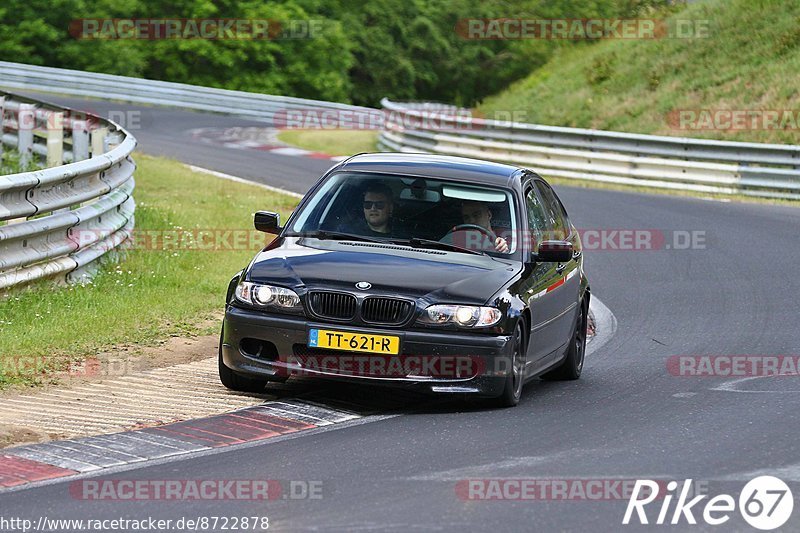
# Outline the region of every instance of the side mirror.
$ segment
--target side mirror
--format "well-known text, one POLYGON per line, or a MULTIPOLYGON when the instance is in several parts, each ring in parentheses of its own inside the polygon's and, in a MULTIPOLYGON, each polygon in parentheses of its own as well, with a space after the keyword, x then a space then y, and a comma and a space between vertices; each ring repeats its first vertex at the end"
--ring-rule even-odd
POLYGON ((265 211, 259 211, 255 213, 254 220, 254 225, 256 230, 272 234, 278 234, 283 229, 280 225, 280 215, 277 213, 265 211))
POLYGON ((567 241, 550 240, 548 241, 544 241, 538 246, 538 251, 535 255, 536 261, 541 262, 551 262, 566 263, 573 259, 573 244, 567 241))

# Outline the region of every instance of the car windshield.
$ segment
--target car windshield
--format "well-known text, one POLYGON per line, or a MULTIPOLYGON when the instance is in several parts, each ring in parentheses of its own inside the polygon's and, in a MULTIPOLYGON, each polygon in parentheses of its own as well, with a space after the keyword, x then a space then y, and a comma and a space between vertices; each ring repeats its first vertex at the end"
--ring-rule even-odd
POLYGON ((484 253, 496 256, 507 256, 516 252, 517 242, 512 236, 517 233, 514 205, 510 192, 503 189, 445 180, 403 176, 340 172, 330 177, 297 215, 289 230, 289 234, 315 236, 321 238, 370 240, 469 253, 484 253))

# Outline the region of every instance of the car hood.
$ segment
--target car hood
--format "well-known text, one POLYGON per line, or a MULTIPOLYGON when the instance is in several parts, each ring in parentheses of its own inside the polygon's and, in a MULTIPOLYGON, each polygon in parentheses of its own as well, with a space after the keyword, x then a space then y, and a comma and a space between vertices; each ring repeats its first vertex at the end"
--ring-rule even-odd
POLYGON ((371 294, 388 294, 427 299, 430 303, 443 302, 481 304, 485 302, 515 275, 521 268, 516 262, 475 255, 435 250, 415 250, 407 247, 366 243, 287 237, 277 240, 257 255, 249 268, 245 280, 258 283, 270 283, 295 288, 343 290, 349 292, 360 292, 354 284, 364 281, 373 285, 367 292, 371 294))

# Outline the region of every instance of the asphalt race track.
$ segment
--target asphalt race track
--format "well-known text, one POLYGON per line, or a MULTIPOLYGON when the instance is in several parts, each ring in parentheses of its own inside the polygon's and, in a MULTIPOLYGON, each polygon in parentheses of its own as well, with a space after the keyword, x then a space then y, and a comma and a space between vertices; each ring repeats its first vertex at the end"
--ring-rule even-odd
MULTIPOLYGON (((800 497, 800 444, 797 439, 800 387, 797 376, 753 379, 672 375, 667 363, 672 355, 798 355, 797 312, 800 210, 791 207, 728 203, 676 197, 558 187, 558 191, 578 229, 603 232, 608 241, 584 253, 592 290, 615 315, 618 326, 614 337, 588 357, 582 380, 573 383, 529 383, 518 408, 496 410, 450 402, 427 402, 386 417, 364 417, 359 423, 276 441, 191 456, 157 465, 103 475, 103 479, 265 479, 321 482, 322 498, 266 501, 83 501, 69 494, 70 481, 55 482, 1 495, 3 516, 66 518, 169 518, 213 516, 269 516, 270 529, 336 531, 384 530, 603 531, 650 529, 654 526, 621 526, 628 499, 611 496, 598 500, 573 496, 504 501, 465 496, 466 480, 551 479, 570 483, 597 480, 607 483, 645 478, 667 481, 693 479, 711 494, 737 494, 748 480, 761 474, 780 476, 800 497), (614 230, 638 230, 659 236, 657 250, 614 250, 614 230), (693 232, 702 239, 686 250, 683 237, 693 232)), ((134 131, 141 150, 302 193, 332 162, 193 143, 187 129, 260 125, 233 117, 51 97, 53 101, 93 110, 142 110, 142 128, 134 131)), ((737 512, 723 530, 753 530, 737 512)), ((799 530, 798 506, 784 530, 799 530)), ((661 503, 646 508, 653 523, 661 503)), ((709 526, 691 526, 691 530, 715 529, 709 526)), ((684 519, 677 529, 690 528, 684 519)))

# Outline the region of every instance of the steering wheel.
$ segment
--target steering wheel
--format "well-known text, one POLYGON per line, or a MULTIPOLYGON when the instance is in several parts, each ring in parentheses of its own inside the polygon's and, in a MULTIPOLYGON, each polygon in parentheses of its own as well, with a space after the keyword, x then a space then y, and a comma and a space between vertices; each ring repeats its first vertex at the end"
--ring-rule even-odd
POLYGON ((493 246, 497 238, 496 234, 492 231, 485 228, 481 226, 473 224, 459 224, 450 229, 446 235, 440 240, 444 240, 446 238, 450 235, 458 231, 469 230, 474 230, 478 231, 488 237, 493 246))

